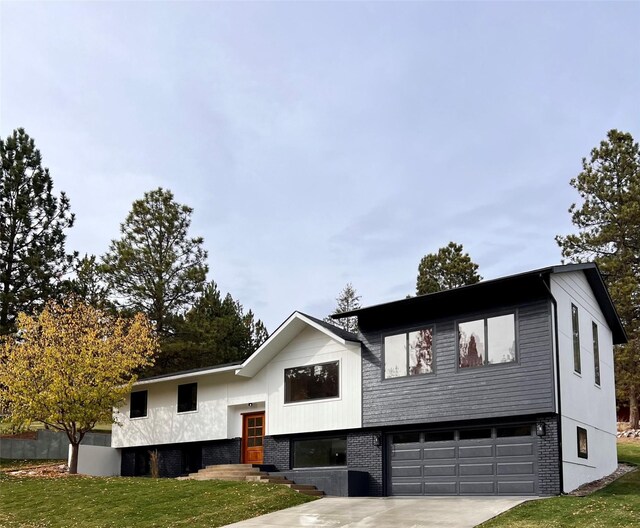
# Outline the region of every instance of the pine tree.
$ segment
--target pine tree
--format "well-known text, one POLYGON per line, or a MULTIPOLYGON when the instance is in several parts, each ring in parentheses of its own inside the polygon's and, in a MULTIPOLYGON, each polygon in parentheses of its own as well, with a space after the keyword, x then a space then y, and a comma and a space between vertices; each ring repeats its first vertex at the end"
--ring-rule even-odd
POLYGON ((109 299, 111 293, 108 285, 105 279, 103 267, 99 263, 95 255, 91 255, 85 254, 84 257, 75 260, 74 265, 75 276, 66 283, 66 289, 72 294, 81 299, 86 303, 98 309, 113 311, 115 308, 113 304, 109 299))
POLYGON ((172 333, 175 318, 190 307, 204 287, 208 267, 206 263, 207 253, 202 247, 203 241, 202 237, 190 238, 188 232, 191 221, 192 209, 175 201, 171 191, 159 188, 145 194, 143 199, 134 202, 131 211, 121 226, 121 239, 112 241, 109 251, 103 256, 104 270, 116 302, 121 308, 146 314, 153 323, 160 337, 164 338, 172 333))
POLYGON ((416 285, 416 295, 428 294, 472 284, 479 282, 483 278, 477 273, 478 265, 472 261, 468 253, 464 253, 463 246, 450 241, 447 246, 440 248, 438 252, 425 255, 419 263, 416 285))
POLYGON ((13 331, 18 312, 31 314, 41 309, 46 301, 57 296, 61 279, 69 268, 72 257, 65 253, 65 230, 73 225, 74 215, 70 213, 69 201, 63 191, 58 198, 53 193, 53 182, 48 169, 42 167, 42 157, 34 142, 20 127, 4 140, 0 140, 1 171, 0 176, 0 334, 13 331))
POLYGON ((574 262, 595 260, 601 271, 629 339, 628 344, 616 348, 615 361, 617 390, 619 397, 628 398, 630 404, 632 426, 637 428, 639 420, 638 400, 640 396, 640 148, 629 133, 610 130, 607 134, 607 139, 591 151, 591 157, 582 159, 582 171, 569 182, 578 192, 582 201, 580 205, 573 204, 569 210, 573 222, 579 233, 556 237, 564 258, 574 262))
MULTIPOLYGON (((356 290, 351 283, 347 283, 336 299, 337 305, 331 315, 335 315, 359 309, 361 296, 358 295, 356 290)), ((358 333, 358 320, 357 316, 352 316, 339 319, 334 319, 326 316, 325 321, 353 333, 358 333)))

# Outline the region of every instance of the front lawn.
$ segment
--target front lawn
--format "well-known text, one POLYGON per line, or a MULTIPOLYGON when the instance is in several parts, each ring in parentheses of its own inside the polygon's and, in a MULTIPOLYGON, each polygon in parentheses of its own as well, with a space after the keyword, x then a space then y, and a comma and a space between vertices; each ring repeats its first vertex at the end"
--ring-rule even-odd
MULTIPOLYGON (((625 475, 601 490, 585 497, 576 497, 564 496, 527 502, 481 525, 482 528, 549 528, 562 527, 597 528, 610 528, 619 527, 623 528, 640 527, 640 469, 625 475)), ((640 442, 618 442, 618 460, 640 465, 640 442)))
POLYGON ((23 459, 19 460, 13 459, 0 459, 0 471, 6 471, 17 470, 27 468, 44 465, 59 464, 66 464, 68 460, 30 459, 23 459))
POLYGON ((315 499, 282 486, 254 483, 211 481, 180 481, 172 479, 130 478, 98 478, 75 476, 51 479, 29 477, 15 478, 0 473, 0 526, 8 528, 117 527, 145 528, 150 527, 217 527, 310 501, 315 499))

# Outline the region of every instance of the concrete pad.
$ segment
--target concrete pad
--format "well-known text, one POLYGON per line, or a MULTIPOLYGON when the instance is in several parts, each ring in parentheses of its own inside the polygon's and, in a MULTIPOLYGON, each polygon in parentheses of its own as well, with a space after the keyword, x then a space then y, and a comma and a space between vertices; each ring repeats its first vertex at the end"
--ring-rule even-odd
POLYGON ((324 498, 319 500, 233 524, 227 527, 242 528, 259 527, 266 528, 293 527, 367 528, 382 527, 405 528, 471 528, 529 499, 520 497, 394 497, 392 498, 324 498))

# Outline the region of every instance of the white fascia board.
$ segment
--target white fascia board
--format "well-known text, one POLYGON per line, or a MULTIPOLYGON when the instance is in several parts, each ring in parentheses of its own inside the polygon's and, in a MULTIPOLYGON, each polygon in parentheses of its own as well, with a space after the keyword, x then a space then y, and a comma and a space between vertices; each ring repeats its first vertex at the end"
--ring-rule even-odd
POLYGON ((144 380, 140 380, 134 383, 134 387, 145 385, 147 385, 169 381, 181 380, 186 379, 220 373, 233 371, 237 369, 239 365, 232 365, 223 367, 199 370, 200 371, 177 373, 174 375, 166 376, 144 380))
POLYGON ((344 339, 296 311, 283 323, 280 326, 240 367, 236 367, 236 375, 247 377, 252 377, 258 372, 289 343, 302 331, 305 325, 309 326, 321 332, 342 345, 348 344, 344 339))

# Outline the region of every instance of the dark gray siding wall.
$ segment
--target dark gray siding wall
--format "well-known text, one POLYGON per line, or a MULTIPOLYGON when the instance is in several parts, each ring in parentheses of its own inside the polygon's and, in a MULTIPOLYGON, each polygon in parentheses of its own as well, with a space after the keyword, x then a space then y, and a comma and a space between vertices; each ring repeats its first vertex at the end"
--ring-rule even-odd
MULTIPOLYGON (((382 353, 384 336, 406 330, 406 326, 382 328, 380 324, 367 324, 366 319, 361 321, 363 384, 363 427, 489 418, 555 412, 553 373, 552 331, 549 301, 537 301, 509 308, 517 311, 517 349, 518 359, 517 363, 465 369, 457 369, 456 319, 413 321, 411 328, 416 328, 420 325, 435 324, 435 373, 426 375, 405 377, 385 380, 382 375, 383 364, 382 353)), ((497 312, 465 314, 463 318, 489 316, 497 312)))

